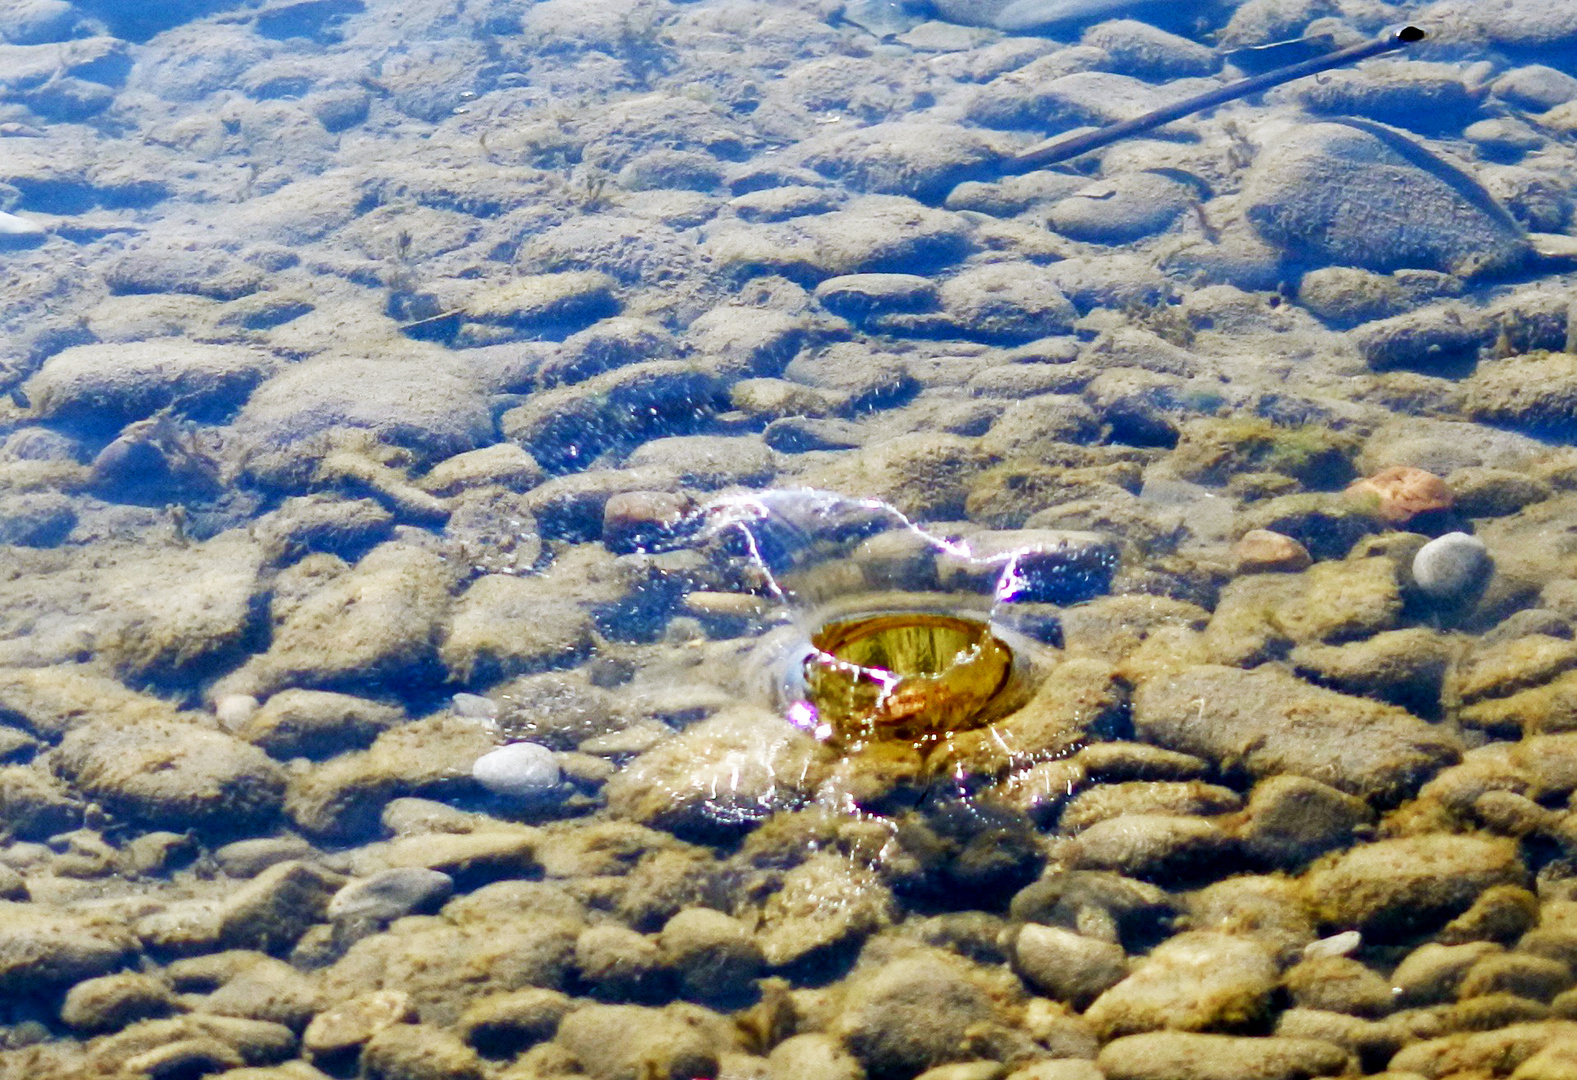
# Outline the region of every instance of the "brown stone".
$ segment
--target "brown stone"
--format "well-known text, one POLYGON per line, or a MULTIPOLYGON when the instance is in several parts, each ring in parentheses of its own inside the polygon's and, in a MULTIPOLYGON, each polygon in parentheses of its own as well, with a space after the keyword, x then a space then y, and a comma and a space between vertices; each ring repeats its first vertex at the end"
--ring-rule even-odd
POLYGON ((1251 529, 1233 545, 1232 552, 1239 574, 1267 572, 1296 572, 1307 568, 1313 561, 1306 547, 1294 538, 1265 529, 1251 529))
POLYGON ((1421 513, 1450 509, 1455 501, 1452 493, 1441 478, 1432 473, 1410 466, 1393 466, 1368 477, 1360 478, 1348 486, 1346 494, 1366 500, 1372 498, 1375 502, 1374 513, 1384 522, 1394 525, 1403 525, 1421 513))

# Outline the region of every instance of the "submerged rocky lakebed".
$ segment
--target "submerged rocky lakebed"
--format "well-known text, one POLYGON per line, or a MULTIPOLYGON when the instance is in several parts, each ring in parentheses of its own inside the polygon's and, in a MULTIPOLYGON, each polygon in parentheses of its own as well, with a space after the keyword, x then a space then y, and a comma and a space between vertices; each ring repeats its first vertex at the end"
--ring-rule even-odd
POLYGON ((1301 1080, 1315 1076, 1567 1080, 1577 1060, 1577 327, 1573 320, 1577 9, 1540 0, 1258 0, 1182 3, 565 0, 181 0, 0 1, 0 696, 0 1077, 447 1080, 1301 1080), (917 740, 830 735, 804 644, 840 615, 886 612, 899 586, 989 619, 994 712, 917 740), (1346 46, 1410 21, 1429 36, 1403 53, 1299 81, 1057 167, 1014 176, 1010 159, 1055 133, 1125 119, 1248 70, 1262 45, 1314 34, 1346 46))

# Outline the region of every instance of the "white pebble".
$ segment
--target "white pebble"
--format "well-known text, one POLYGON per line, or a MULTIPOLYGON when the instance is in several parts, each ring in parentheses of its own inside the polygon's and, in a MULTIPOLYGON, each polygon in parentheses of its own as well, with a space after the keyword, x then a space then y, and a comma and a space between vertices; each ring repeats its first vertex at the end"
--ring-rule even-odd
POLYGON ((43 235, 45 231, 43 227, 37 223, 6 212, 0 212, 0 236, 30 237, 43 235))
POLYGON ((1312 942, 1305 946, 1303 953, 1305 959, 1312 959, 1320 957, 1345 956, 1356 950, 1362 941, 1361 934, 1358 930, 1347 930, 1312 942))
POLYGON ((1468 597, 1486 581, 1493 571, 1493 561, 1484 542, 1464 532, 1451 532, 1429 541, 1417 552, 1412 565, 1413 579, 1423 592, 1438 600, 1448 601, 1468 597))
POLYGON ((230 694, 218 698, 214 705, 215 714, 221 725, 226 731, 235 732, 249 720, 259 707, 259 701, 251 695, 239 694, 230 694))
POLYGON ((499 707, 492 699, 479 695, 467 693, 455 693, 452 698, 451 709, 455 716, 482 719, 492 719, 498 715, 499 707))
POLYGON ((551 750, 539 744, 528 742, 518 742, 496 748, 477 759, 472 768, 473 779, 495 794, 519 798, 539 797, 556 789, 560 781, 560 769, 551 750))

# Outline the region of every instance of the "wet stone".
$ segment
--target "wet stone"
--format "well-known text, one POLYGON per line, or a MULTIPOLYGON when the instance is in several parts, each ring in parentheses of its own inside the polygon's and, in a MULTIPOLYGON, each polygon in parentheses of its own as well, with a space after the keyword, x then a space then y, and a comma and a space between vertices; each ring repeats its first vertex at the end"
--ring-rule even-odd
POLYGON ((1084 1015, 1105 1038, 1163 1029, 1193 1031, 1248 1024, 1265 1014, 1278 981, 1276 963, 1264 945, 1251 938, 1197 931, 1179 935, 1157 946, 1134 970, 1132 974, 1097 998, 1084 1015))
POLYGON ((375 923, 387 923, 406 915, 436 909, 453 893, 454 880, 442 872, 420 867, 409 867, 384 871, 346 885, 334 894, 324 910, 330 920, 345 922, 365 921, 375 923))
POLYGON ((1452 532, 1432 540, 1419 549, 1412 562, 1412 578, 1417 587, 1432 599, 1446 603, 1462 602, 1482 591, 1494 569, 1494 562, 1482 540, 1463 532, 1452 532))
POLYGON ((383 731, 405 720, 403 710, 371 700, 333 692, 290 689, 274 694, 235 731, 238 737, 262 748, 275 758, 282 759, 303 756, 320 759, 351 749, 367 746, 383 731))
POLYGON ((1194 1080, 1306 1080, 1311 1077, 1344 1075, 1353 1064, 1347 1052, 1323 1040, 1274 1037, 1252 1037, 1174 1032, 1157 1032, 1119 1038, 1103 1048, 1097 1063, 1108 1080, 1165 1080, 1182 1075, 1194 1080))
POLYGON ((1023 926, 1016 937, 1013 953, 1014 968, 1034 989, 1057 1000, 1083 1008, 1129 973, 1125 951, 1119 945, 1085 937, 1064 929, 1031 923, 1023 926))
POLYGON ((1403 143, 1400 150, 1367 129, 1325 123, 1306 125, 1260 152, 1244 181, 1243 198, 1246 217, 1263 236, 1295 258, 1387 271, 1407 266, 1468 275, 1519 265, 1528 251, 1521 231, 1484 191, 1426 152, 1403 143), (1424 229, 1376 229, 1375 221, 1399 222, 1405 219, 1432 223, 1424 229))
POLYGON ((1073 239, 1091 243, 1117 244, 1130 242, 1166 229, 1188 207, 1198 201, 1198 193, 1192 186, 1154 172, 1121 173, 1110 181, 1099 181, 1052 205, 1049 211, 1049 226, 1058 232, 1073 239))
POLYGON ((725 1002, 746 996, 764 965, 763 952, 742 923, 722 913, 706 908, 690 908, 675 914, 663 927, 658 943, 679 975, 681 991, 688 997, 705 1001, 715 1000, 725 1002))
POLYGON ((883 312, 927 310, 935 306, 937 299, 936 286, 931 279, 911 274, 890 273, 845 275, 831 278, 818 284, 814 294, 817 300, 832 313, 858 321, 883 312))
POLYGON ((1467 836, 1425 835, 1380 841, 1352 849, 1333 863, 1313 870, 1306 880, 1308 893, 1325 925, 1362 928, 1366 935, 1396 936, 1431 928, 1466 910, 1481 892, 1494 885, 1523 883, 1526 873, 1514 847, 1502 840, 1467 836))
POLYGON ((573 999, 559 991, 536 988, 488 996, 474 1003, 459 1018, 456 1032, 478 1052, 489 1058, 509 1057, 525 1049, 553 1038, 561 1021, 574 1007, 573 999))
POLYGON ((63 1023, 80 1032, 97 1033, 117 1030, 139 1020, 168 1016, 181 1010, 180 1004, 168 985, 155 977, 138 973, 120 973, 82 981, 71 988, 61 1005, 60 1016, 63 1023))
POLYGON ((1267 668, 1249 671, 1204 665, 1173 677, 1147 680, 1134 691, 1134 726, 1140 737, 1171 749, 1208 757, 1228 769, 1262 777, 1284 773, 1307 776, 1359 796, 1394 802, 1417 788, 1427 778, 1461 754, 1451 737, 1398 708, 1317 688, 1267 668))
POLYGON ((994 1004, 984 989, 942 959, 922 954, 893 961, 848 987, 845 998, 852 1007, 839 1018, 837 1028, 845 1043, 871 1076, 907 1076, 970 1056, 964 1048, 967 1032, 999 1020, 994 1004))

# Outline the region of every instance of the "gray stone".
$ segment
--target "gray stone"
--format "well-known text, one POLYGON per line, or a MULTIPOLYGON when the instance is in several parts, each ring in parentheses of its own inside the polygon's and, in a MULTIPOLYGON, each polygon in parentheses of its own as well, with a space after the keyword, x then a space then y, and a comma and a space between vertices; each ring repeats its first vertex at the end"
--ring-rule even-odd
POLYGON ((1528 255, 1528 245, 1522 230, 1484 190, 1458 170, 1402 135, 1378 135, 1379 129, 1322 123, 1300 126, 1259 153, 1244 182, 1243 207, 1249 221, 1266 238, 1296 260, 1357 266, 1378 271, 1415 267, 1468 275, 1518 267, 1528 255))
POLYGON ((529 742, 514 742, 497 748, 478 758, 472 768, 472 777, 490 792, 514 799, 532 800, 550 796, 558 791, 561 778, 560 770, 551 750, 540 744, 529 742))
POLYGON ((1053 205, 1049 212, 1049 225, 1059 233, 1080 241, 1109 244, 1127 243, 1166 229, 1188 207, 1199 202, 1199 192, 1190 185, 1156 172, 1139 171, 1119 174, 1111 180, 1097 181, 1053 205))
POLYGON ((1464 532, 1451 532, 1430 541, 1418 550, 1411 565, 1413 581, 1421 590, 1433 599, 1444 602, 1462 601, 1481 591, 1494 571, 1494 562, 1482 540, 1464 532))
POLYGON ((325 913, 330 920, 346 922, 363 921, 382 924, 409 914, 426 912, 441 906, 454 891, 454 881, 448 874, 422 867, 407 867, 387 870, 347 884, 338 890, 328 902, 325 913))
POLYGON ((899 120, 816 138, 803 145, 805 162, 827 177, 841 180, 855 190, 875 194, 905 195, 926 202, 938 200, 957 184, 983 172, 996 163, 1003 151, 994 141, 959 125, 920 120, 899 120))
POLYGON ((944 310, 967 336, 989 341, 1022 342, 1068 332, 1076 315, 1073 306, 1057 289, 1048 272, 1029 263, 989 263, 964 271, 944 282, 940 290, 940 301, 944 310))

